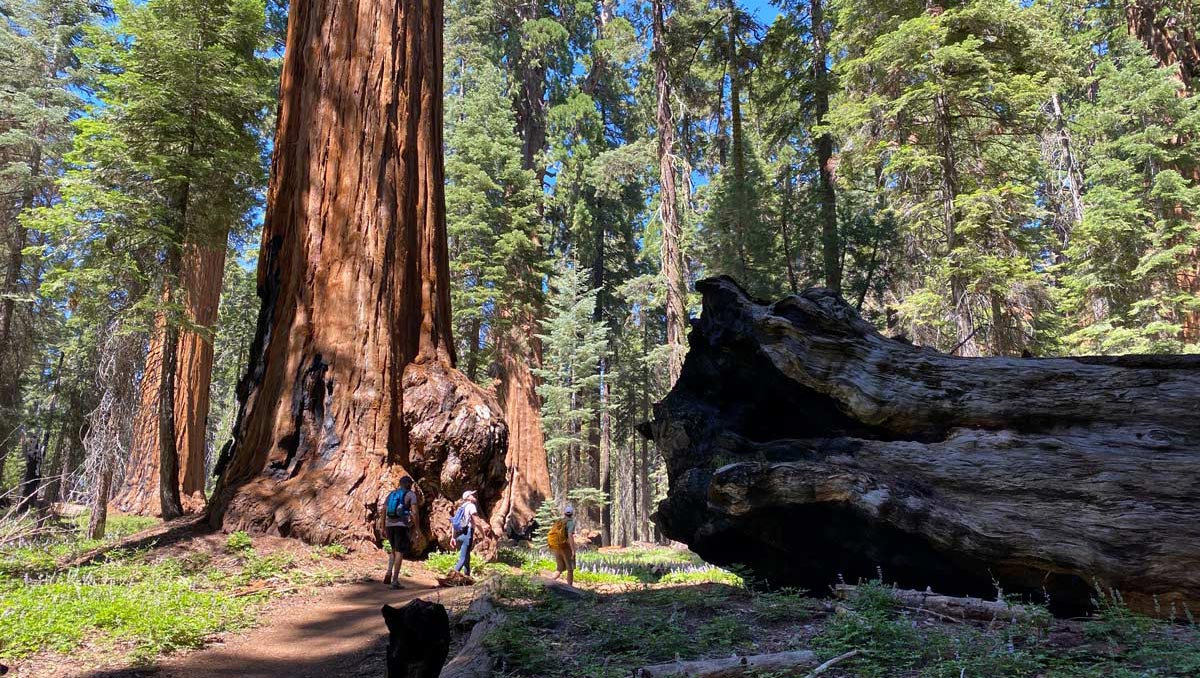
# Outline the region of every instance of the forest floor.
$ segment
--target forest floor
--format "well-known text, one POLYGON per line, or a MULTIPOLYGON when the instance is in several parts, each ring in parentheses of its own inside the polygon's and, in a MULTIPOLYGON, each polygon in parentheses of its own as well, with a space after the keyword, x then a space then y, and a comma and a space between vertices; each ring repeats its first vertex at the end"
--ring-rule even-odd
POLYGON ((235 533, 228 535, 184 527, 185 535, 163 536, 156 545, 110 551, 92 563, 63 569, 61 565, 100 548, 137 539, 141 534, 162 534, 152 520, 126 516, 111 516, 108 538, 101 543, 80 538, 73 530, 87 523, 84 515, 67 524, 68 531, 23 547, 0 551, 0 664, 9 666, 9 676, 48 678, 132 678, 136 676, 315 676, 382 676, 386 635, 380 608, 385 603, 397 605, 417 597, 440 601, 452 610, 470 589, 436 589, 436 578, 421 562, 405 561, 401 590, 391 590, 380 582, 387 556, 382 552, 352 552, 340 546, 312 547, 291 539, 235 533))
MULTIPOLYGON (((811 597, 800 591, 759 591, 731 572, 708 566, 685 550, 646 547, 582 552, 576 583, 586 594, 575 599, 550 593, 537 577, 553 566, 544 556, 530 550, 502 549, 500 562, 478 567, 477 575, 495 577, 494 596, 506 619, 485 641, 501 675, 560 678, 625 678, 640 666, 662 662, 809 648, 823 661, 855 649, 859 653, 821 674, 826 677, 1013 676, 1064 678, 1200 677, 1200 629, 1194 623, 1168 624, 1132 614, 1111 600, 1088 619, 1055 620, 1044 614, 1027 621, 968 622, 902 606, 880 583, 865 583, 850 601, 811 597)), ((437 589, 435 576, 452 565, 453 554, 433 554, 424 562, 406 562, 402 590, 388 590, 380 581, 383 553, 353 553, 337 546, 314 548, 289 539, 195 532, 154 546, 114 552, 97 561, 63 570, 60 564, 98 544, 63 538, 0 552, 0 661, 20 676, 97 678, 243 676, 258 678, 383 676, 386 638, 380 607, 421 597, 445 604, 454 615, 468 604, 471 588, 437 589)), ((110 541, 149 526, 144 519, 116 517, 110 541)), ((810 666, 789 674, 760 674, 758 678, 807 677, 810 666)))

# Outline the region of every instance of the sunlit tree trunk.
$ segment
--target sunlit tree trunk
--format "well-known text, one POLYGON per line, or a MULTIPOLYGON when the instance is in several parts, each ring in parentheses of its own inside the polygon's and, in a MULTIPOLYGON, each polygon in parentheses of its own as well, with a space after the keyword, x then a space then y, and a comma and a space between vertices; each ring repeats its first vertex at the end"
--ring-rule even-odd
MULTIPOLYGON (((816 146, 819 176, 818 188, 823 267, 825 286, 840 295, 842 291, 841 248, 837 224, 836 195, 834 184, 833 155, 833 139, 830 133, 822 133, 816 139, 816 146)), ((823 124, 829 111, 830 88, 827 62, 827 36, 824 15, 825 0, 809 0, 810 17, 813 40, 813 91, 815 110, 815 121, 823 124)))
POLYGON ((665 297, 668 354, 667 361, 669 384, 673 384, 678 378, 686 351, 687 314, 686 307, 687 283, 681 244, 682 231, 678 211, 675 164, 675 125, 670 106, 672 87, 668 70, 669 63, 665 42, 665 0, 653 0, 653 36, 654 64, 657 94, 656 122, 658 138, 658 155, 660 182, 660 214, 662 226, 661 265, 666 292, 665 297))
POLYGON ((218 462, 219 481, 209 506, 213 524, 299 537, 311 542, 376 543, 382 535, 382 503, 403 474, 415 477, 423 506, 413 548, 426 549, 432 535, 448 547, 451 500, 466 489, 478 490, 482 515, 487 516, 504 487, 506 431, 498 404, 454 368, 443 188, 442 93, 442 7, 439 1, 317 0, 291 4, 277 131, 258 274, 262 306, 247 373, 240 384, 240 407, 231 448, 218 462))
MULTIPOLYGON (((541 402, 536 390, 539 381, 532 370, 541 367, 541 344, 535 334, 538 330, 536 314, 540 290, 531 290, 535 302, 515 311, 514 323, 495 340, 496 362, 499 369, 497 394, 509 432, 506 463, 508 472, 505 491, 492 517, 492 529, 498 532, 519 529, 530 522, 542 501, 552 496, 550 477, 541 421, 541 402)), ((545 64, 532 56, 523 53, 518 56, 520 85, 516 103, 517 122, 522 142, 522 168, 533 171, 539 194, 547 171, 541 158, 546 142, 545 64)), ((518 19, 523 23, 540 19, 542 3, 524 3, 517 8, 518 19)))
MULTIPOLYGON (((178 460, 178 478, 183 509, 188 512, 202 511, 204 504, 206 444, 205 436, 214 357, 211 333, 182 327, 178 332, 174 406, 175 437, 178 460)), ((159 407, 158 399, 162 373, 162 352, 166 329, 161 315, 156 322, 145 364, 138 411, 135 417, 133 442, 123 481, 113 503, 122 512, 146 515, 160 514, 158 495, 160 471, 159 407)), ((181 281, 189 323, 200 328, 211 328, 217 319, 226 251, 223 243, 189 245, 184 257, 181 281)))

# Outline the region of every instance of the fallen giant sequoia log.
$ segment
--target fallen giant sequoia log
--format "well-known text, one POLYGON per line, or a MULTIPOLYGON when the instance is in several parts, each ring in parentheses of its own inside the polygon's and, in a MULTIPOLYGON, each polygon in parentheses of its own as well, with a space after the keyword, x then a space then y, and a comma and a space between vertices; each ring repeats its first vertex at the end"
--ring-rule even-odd
POLYGON ((655 517, 665 535, 684 542, 711 563, 744 565, 769 583, 825 591, 840 575, 850 582, 882 572, 886 579, 907 587, 956 594, 1024 593, 1062 613, 1088 607, 1096 587, 1121 591, 1126 602, 1138 609, 1200 609, 1200 356, 1132 356, 1062 359, 958 358, 882 336, 832 292, 814 288, 771 304, 752 299, 728 277, 699 282, 704 315, 694 324, 684 373, 646 428, 666 459, 670 488, 655 517))

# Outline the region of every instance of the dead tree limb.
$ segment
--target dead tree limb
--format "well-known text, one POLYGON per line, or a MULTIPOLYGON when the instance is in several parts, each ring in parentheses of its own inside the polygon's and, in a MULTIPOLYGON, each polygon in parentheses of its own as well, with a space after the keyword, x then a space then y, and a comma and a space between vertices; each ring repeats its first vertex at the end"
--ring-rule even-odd
POLYGON ((816 665, 817 661, 816 655, 809 651, 791 651, 778 653, 689 661, 677 661, 638 668, 636 674, 637 678, 731 678, 767 672, 797 669, 816 665))

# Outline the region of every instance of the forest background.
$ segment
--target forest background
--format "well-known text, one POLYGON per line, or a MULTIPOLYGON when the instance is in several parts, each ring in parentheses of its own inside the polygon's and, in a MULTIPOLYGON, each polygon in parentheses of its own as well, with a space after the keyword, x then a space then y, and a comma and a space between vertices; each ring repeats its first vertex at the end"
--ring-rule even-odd
MULTIPOLYGON (((724 273, 767 300, 817 284, 833 288, 888 334, 957 355, 1055 355, 1200 351, 1200 192, 1197 15, 1190 0, 1063 0, 680 2, 445 0, 446 201, 458 366, 476 383, 495 388, 510 427, 510 461, 526 471, 531 498, 580 502, 604 543, 655 540, 650 514, 666 487, 660 458, 636 429, 680 373, 688 318, 699 314, 695 280, 724 273)), ((258 316, 256 265, 287 14, 279 0, 0 0, 0 491, 9 505, 70 500, 139 513, 161 512, 156 477, 178 471, 181 494, 168 512, 198 509, 229 438, 258 316)))

